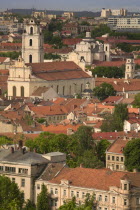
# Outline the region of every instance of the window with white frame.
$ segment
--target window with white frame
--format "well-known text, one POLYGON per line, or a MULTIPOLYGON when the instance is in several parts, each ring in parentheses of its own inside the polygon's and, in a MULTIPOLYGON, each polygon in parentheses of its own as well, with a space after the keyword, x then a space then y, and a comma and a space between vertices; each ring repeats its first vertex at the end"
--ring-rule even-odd
POLYGON ((102 201, 102 195, 99 195, 98 200, 101 201, 102 201))
POLYGON ((108 200, 108 196, 105 196, 105 202, 109 201, 108 200))
POLYGON ((50 193, 53 194, 53 188, 50 188, 50 193))
POLYGON ((112 203, 115 203, 115 197, 112 197, 112 203))
POLYGON ((55 194, 58 194, 58 190, 59 189, 55 188, 55 194))
POLYGON ((63 190, 63 196, 66 196, 66 190, 63 190))
POLYGON ((124 199, 124 206, 128 205, 127 204, 127 199, 124 199))
POLYGON ((79 198, 79 192, 77 192, 76 195, 77 198, 79 198))
POLYGON ((74 191, 71 191, 71 197, 74 197, 74 191))
POLYGON ((82 198, 85 198, 85 194, 86 193, 82 192, 82 198))

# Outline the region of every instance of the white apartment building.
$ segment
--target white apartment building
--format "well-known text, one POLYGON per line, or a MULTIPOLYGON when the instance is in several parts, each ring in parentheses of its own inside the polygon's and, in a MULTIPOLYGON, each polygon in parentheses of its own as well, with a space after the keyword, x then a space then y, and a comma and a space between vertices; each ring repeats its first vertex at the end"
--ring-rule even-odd
POLYGON ((131 31, 136 30, 140 30, 140 17, 134 17, 130 16, 124 17, 119 17, 111 16, 113 17, 109 17, 108 20, 108 25, 111 29, 116 30, 121 30, 125 31, 125 30, 127 31, 130 30, 128 31, 133 30, 131 31))

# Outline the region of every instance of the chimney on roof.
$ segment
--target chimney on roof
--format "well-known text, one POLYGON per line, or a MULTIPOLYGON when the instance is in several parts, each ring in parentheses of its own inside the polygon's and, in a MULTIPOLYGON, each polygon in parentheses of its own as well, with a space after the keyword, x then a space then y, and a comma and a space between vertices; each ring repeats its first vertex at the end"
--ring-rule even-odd
POLYGON ((115 80, 114 79, 114 84, 118 85, 117 84, 117 81, 115 80))

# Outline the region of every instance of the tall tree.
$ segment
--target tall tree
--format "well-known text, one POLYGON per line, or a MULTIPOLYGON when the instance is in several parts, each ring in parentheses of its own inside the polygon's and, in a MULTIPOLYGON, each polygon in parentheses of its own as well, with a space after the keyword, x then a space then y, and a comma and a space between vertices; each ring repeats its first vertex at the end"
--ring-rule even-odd
POLYGON ((88 126, 80 126, 76 132, 74 136, 75 136, 75 139, 76 137, 79 143, 79 149, 80 149, 79 151, 80 153, 86 150, 91 149, 94 144, 94 141, 92 136, 93 132, 93 128, 92 128, 88 126))
POLYGON ((109 96, 115 96, 116 95, 116 91, 111 84, 105 83, 105 82, 101 84, 101 85, 94 88, 93 91, 94 96, 96 96, 100 101, 101 99, 101 101, 105 99, 109 96))
POLYGON ((100 140, 97 144, 96 147, 96 149, 97 155, 99 159, 100 160, 104 162, 105 164, 106 157, 106 153, 105 153, 107 148, 108 148, 111 143, 107 140, 105 139, 100 140))
POLYGON ((140 171, 140 139, 135 139, 130 141, 129 141, 125 147, 123 152, 125 157, 125 165, 127 169, 127 170, 132 171, 134 170, 132 169, 138 169, 136 170, 140 171))
POLYGON ((22 209, 23 204, 24 202, 24 195, 22 191, 21 193, 16 183, 12 182, 9 178, 4 176, 0 176, 0 209, 3 210, 9 210, 13 209, 14 210, 18 210, 22 209))
POLYGON ((135 95, 135 99, 133 105, 135 107, 139 108, 140 106, 140 93, 139 93, 135 95))
POLYGON ((106 116, 104 121, 101 127, 102 132, 114 132, 115 130, 119 131, 123 131, 124 120, 128 119, 128 112, 127 105, 125 104, 117 104, 116 106, 115 104, 115 109, 113 114, 112 115, 108 115, 106 116))
POLYGON ((49 210, 49 198, 46 186, 45 186, 43 183, 41 192, 37 197, 37 210, 49 210))

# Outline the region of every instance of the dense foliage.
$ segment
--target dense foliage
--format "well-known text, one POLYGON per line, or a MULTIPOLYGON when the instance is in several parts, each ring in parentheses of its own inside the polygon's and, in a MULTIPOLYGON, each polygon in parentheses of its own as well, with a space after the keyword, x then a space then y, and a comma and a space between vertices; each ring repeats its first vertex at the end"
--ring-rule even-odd
POLYGON ((118 32, 110 31, 109 35, 110 33, 110 36, 122 37, 121 36, 125 37, 124 36, 128 39, 133 40, 140 40, 140 33, 136 33, 126 32, 118 32))
POLYGON ((0 57, 10 57, 12 59, 16 59, 20 56, 18 55, 21 55, 21 52, 18 52, 14 51, 12 52, 0 52, 0 57))
POLYGON ((140 46, 134 46, 130 44, 123 42, 125 43, 121 43, 117 44, 117 47, 123 51, 125 52, 129 52, 136 51, 140 50, 140 46))
POLYGON ((101 85, 94 88, 93 91, 94 96, 98 98, 98 99, 102 101, 103 100, 107 98, 109 96, 115 96, 116 95, 116 91, 111 84, 105 83, 105 82, 101 84, 101 85))
POLYGON ((16 183, 12 182, 8 177, 0 176, 0 209, 3 210, 9 210, 13 209, 18 210, 22 209, 22 208, 24 201, 24 195, 22 191, 21 193, 16 183))
POLYGON ((133 106, 137 108, 140 108, 140 93, 139 93, 137 94, 136 94, 134 99, 135 99, 133 103, 133 106))
POLYGON ((102 24, 97 27, 95 27, 91 34, 92 38, 100 37, 101 36, 107 33, 110 33, 111 31, 109 27, 105 24, 102 24))
POLYGON ((128 112, 127 105, 125 104, 117 104, 119 105, 115 105, 115 109, 113 114, 109 114, 105 116, 105 119, 101 127, 102 132, 110 132, 119 131, 123 131, 124 120, 128 119, 128 112))
POLYGON ((26 144, 26 146, 30 148, 31 151, 35 150, 39 153, 45 154, 44 153, 60 151, 61 152, 66 153, 67 157, 67 163, 69 167, 76 167, 81 165, 81 163, 84 167, 91 168, 100 168, 104 166, 104 162, 105 152, 106 148, 104 144, 98 145, 96 147, 96 145, 92 136, 93 135, 93 131, 91 127, 85 126, 80 126, 75 134, 68 136, 64 134, 54 134, 47 132, 41 133, 34 141, 30 140, 27 140, 25 144, 26 144))
POLYGON ((97 75, 97 77, 101 77, 114 78, 123 78, 125 74, 125 67, 124 65, 121 67, 103 67, 99 66, 94 68, 93 70, 92 68, 92 74, 93 76, 97 75))
POLYGON ((140 171, 140 139, 135 139, 130 141, 129 141, 125 147, 123 152, 125 157, 125 165, 128 171, 133 171, 133 169, 138 169, 136 170, 140 171))
POLYGON ((49 198, 46 186, 43 184, 42 187, 42 189, 40 193, 37 197, 37 210, 49 210, 49 198))
POLYGON ((77 205, 76 200, 75 196, 74 198, 73 196, 72 200, 65 202, 64 205, 63 205, 58 209, 61 210, 92 210, 92 209, 96 210, 97 208, 95 201, 94 195, 91 196, 90 194, 86 194, 86 198, 85 199, 84 204, 81 204, 77 205))
POLYGON ((48 60, 52 60, 61 59, 61 56, 56 54, 49 53, 45 53, 44 55, 44 59, 48 60))

